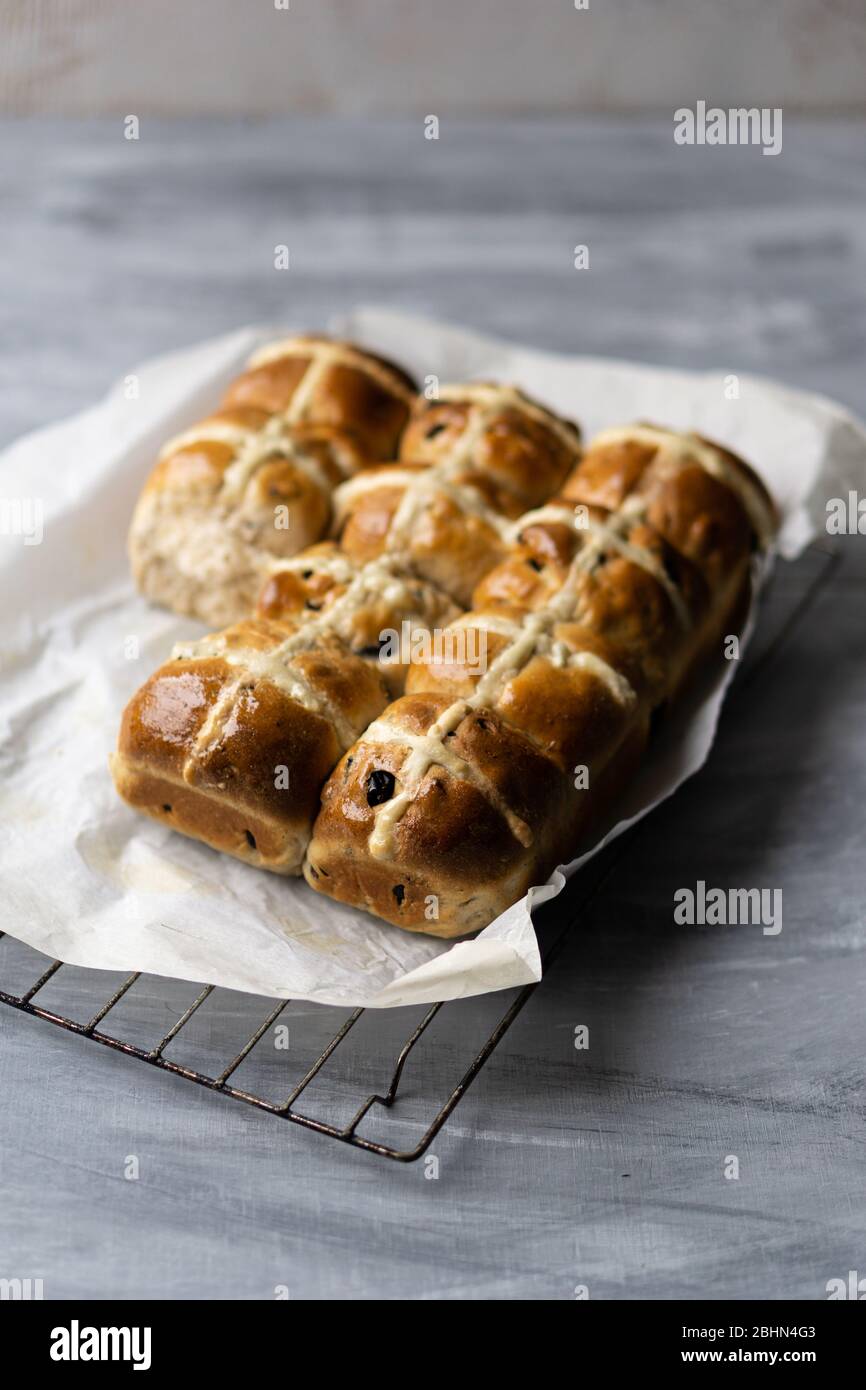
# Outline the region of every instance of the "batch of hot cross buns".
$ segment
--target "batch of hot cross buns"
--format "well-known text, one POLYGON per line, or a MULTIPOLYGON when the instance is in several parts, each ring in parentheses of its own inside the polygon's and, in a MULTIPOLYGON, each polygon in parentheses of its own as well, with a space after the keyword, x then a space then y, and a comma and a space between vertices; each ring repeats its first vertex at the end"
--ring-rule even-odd
POLYGON ((608 429, 583 447, 579 427, 511 385, 457 383, 423 396, 403 369, 359 347, 315 335, 275 342, 256 353, 213 415, 166 444, 137 504, 129 537, 135 581, 146 598, 219 630, 179 646, 133 697, 124 713, 112 772, 123 799, 164 824, 258 868, 304 877, 312 889, 406 929, 452 938, 481 929, 588 843, 640 762, 658 722, 699 667, 716 656, 747 610, 752 554, 772 541, 777 513, 759 477, 737 456, 701 437, 644 424, 608 429))

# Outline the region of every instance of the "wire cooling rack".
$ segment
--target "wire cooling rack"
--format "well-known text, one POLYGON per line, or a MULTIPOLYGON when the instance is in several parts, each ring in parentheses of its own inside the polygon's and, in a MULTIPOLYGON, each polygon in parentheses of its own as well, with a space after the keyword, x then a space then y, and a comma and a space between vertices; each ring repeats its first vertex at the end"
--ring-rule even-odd
MULTIPOLYGON (((137 972, 131 974, 105 999, 105 972, 91 970, 83 972, 94 998, 102 1001, 84 1022, 38 1004, 35 999, 61 972, 73 970, 57 959, 44 966, 33 983, 21 993, 0 989, 0 1003, 252 1107, 341 1142, 401 1162, 413 1162, 425 1153, 539 985, 524 986, 513 998, 445 1100, 426 1123, 421 1137, 413 1147, 405 1148, 359 1133, 359 1127, 374 1107, 393 1113, 409 1056, 442 1010, 471 1009, 469 1000, 433 1004, 418 1021, 383 1074, 391 1077, 385 1088, 365 1094, 345 1124, 297 1108, 300 1101, 366 1011, 357 1008, 343 1022, 285 1098, 276 1101, 232 1083, 232 1079, 288 1008, 291 1001, 278 1000, 230 1060, 205 1072, 164 1055, 217 988, 206 984, 153 1046, 146 1046, 105 1031, 107 1018, 134 991, 143 977, 137 972)), ((798 625, 835 568, 839 554, 827 541, 815 543, 795 566, 785 566, 785 583, 774 582, 764 604, 766 612, 728 703, 739 704, 798 625)), ((542 933, 544 970, 548 969, 571 927, 600 893, 646 823, 645 819, 590 863, 567 890, 564 901, 554 904, 557 927, 552 934, 544 927, 542 933)), ((0 931, 0 980, 4 970, 4 950, 15 938, 0 931)), ((26 948, 37 963, 48 959, 26 948)), ((174 982, 156 981, 164 987, 174 982)))

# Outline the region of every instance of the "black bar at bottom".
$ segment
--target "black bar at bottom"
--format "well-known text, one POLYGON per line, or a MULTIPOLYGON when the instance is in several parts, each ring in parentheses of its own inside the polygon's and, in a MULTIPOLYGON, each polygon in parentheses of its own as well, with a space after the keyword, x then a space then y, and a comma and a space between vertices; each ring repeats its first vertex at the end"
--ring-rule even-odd
MULTIPOLYGON (((66 1301, 46 1302, 25 1298, 0 1300, 0 1323, 6 1364, 26 1364, 31 1373, 109 1372, 173 1373, 254 1373, 259 1381, 270 1355, 275 1368, 285 1362, 285 1337, 306 1330, 307 1317, 300 1324, 291 1304, 308 1301, 302 1288, 279 1287, 263 1290, 262 1300, 236 1302, 229 1317, 215 1314, 213 1302, 66 1301)), ((809 1302, 601 1301, 579 1284, 547 1299, 532 1300, 570 1303, 563 1325, 580 1337, 575 1352, 575 1368, 592 1365, 587 1356, 603 1357, 606 1372, 637 1369, 642 1376, 714 1365, 723 1367, 799 1365, 819 1371, 823 1380, 853 1363, 861 1343, 862 1318, 837 1303, 860 1301, 866 1296, 866 1279, 850 1278, 850 1270, 833 1293, 809 1302)), ((502 1330, 504 1348, 514 1341, 513 1321, 502 1330)))

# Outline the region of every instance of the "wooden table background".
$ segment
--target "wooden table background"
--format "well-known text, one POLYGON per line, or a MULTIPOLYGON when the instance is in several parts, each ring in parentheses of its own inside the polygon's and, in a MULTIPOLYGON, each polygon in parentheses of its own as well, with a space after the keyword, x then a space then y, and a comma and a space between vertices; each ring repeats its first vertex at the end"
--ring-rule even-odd
MULTIPOLYGON (((864 1165, 864 794, 866 790, 863 537, 850 539, 832 582, 760 679, 731 703, 708 767, 648 821, 577 926, 553 969, 433 1147, 439 1168, 390 1164, 288 1126, 3 1008, 0 1015, 0 1278, 43 1278, 46 1297, 272 1298, 281 1286, 294 1298, 570 1299, 585 1284, 591 1298, 824 1298, 827 1279, 866 1269, 864 1165), (675 928, 672 892, 702 877, 711 885, 782 887, 785 928, 774 938, 755 928, 675 928), (574 1049, 574 1028, 589 1026, 590 1050, 574 1049), (727 1156, 739 1158, 739 1179, 724 1177, 727 1156)), ((676 148, 668 124, 587 119, 450 125, 438 142, 425 141, 420 122, 143 122, 139 141, 125 141, 121 121, 2 123, 0 164, 1 442, 86 405, 144 357, 259 319, 314 327, 353 302, 379 302, 449 318, 541 346, 772 375, 865 409, 866 145, 862 123, 786 123, 783 155, 765 159, 757 148, 676 148), (571 266, 576 243, 590 246, 590 272, 571 266), (291 271, 274 270, 274 245, 290 246, 291 271)), ((505 1004, 489 997, 444 1010, 389 1137, 411 1145, 505 1004)), ((383 1083, 410 1021, 405 1011, 366 1016, 316 1089, 316 1104, 340 1115, 383 1083)), ((220 992, 204 1007, 171 1055, 193 1063, 234 1051, 263 1012, 262 1002, 220 992)), ((293 1007, 288 1053, 265 1044, 256 1075, 284 1090, 339 1020, 335 1010, 293 1007)), ((116 1020, 138 1036, 160 1036, 192 996, 192 987, 149 982, 116 1020)), ((86 973, 62 970, 44 1001, 87 1012, 86 973)), ((35 977, 32 955, 8 941, 0 946, 0 981, 11 986, 35 977)), ((793 594, 800 577, 779 574, 777 601, 793 594)), ((574 912, 583 890, 579 881, 564 903, 574 912)))

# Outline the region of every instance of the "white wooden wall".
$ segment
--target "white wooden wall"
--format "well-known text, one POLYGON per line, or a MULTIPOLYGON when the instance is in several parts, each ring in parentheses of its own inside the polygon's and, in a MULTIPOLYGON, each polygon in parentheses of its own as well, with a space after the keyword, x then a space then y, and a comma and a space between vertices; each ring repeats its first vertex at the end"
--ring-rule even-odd
POLYGON ((866 111, 866 0, 577 0, 589 9, 577 10, 574 0, 0 0, 0 112, 63 114, 262 115, 285 113, 480 114, 511 112, 666 110, 704 98, 710 104, 775 106, 804 111, 866 111))

